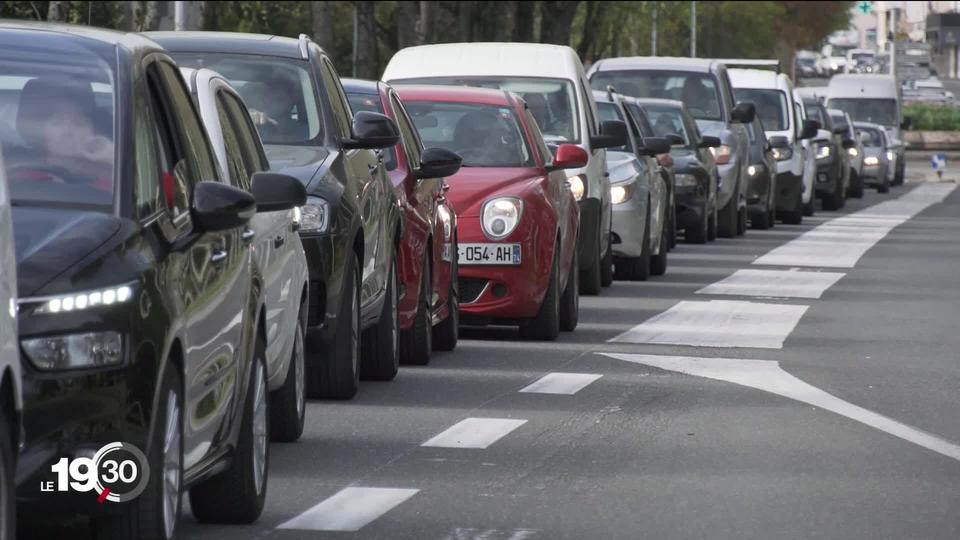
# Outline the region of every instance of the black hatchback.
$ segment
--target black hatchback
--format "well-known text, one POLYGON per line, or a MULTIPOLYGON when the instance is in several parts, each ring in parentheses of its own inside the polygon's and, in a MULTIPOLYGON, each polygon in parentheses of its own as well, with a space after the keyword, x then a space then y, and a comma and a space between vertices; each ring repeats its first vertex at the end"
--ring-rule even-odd
MULTIPOLYGON (((19 292, 19 337, 23 360, 23 422, 25 442, 17 467, 18 503, 48 513, 53 509, 91 517, 101 537, 172 538, 185 489, 190 491, 192 513, 203 521, 252 522, 261 513, 267 486, 268 434, 262 287, 245 229, 259 202, 251 194, 222 183, 206 135, 174 62, 154 43, 140 36, 64 26, 0 24, 0 109, 16 115, 0 115, 0 134, 12 199, 19 292), (138 448, 148 466, 103 472, 105 449, 115 444, 138 448), (135 481, 137 469, 143 473, 144 486, 135 481)), ((274 201, 261 201, 290 208, 303 203, 303 193, 285 200, 272 178, 274 201)))

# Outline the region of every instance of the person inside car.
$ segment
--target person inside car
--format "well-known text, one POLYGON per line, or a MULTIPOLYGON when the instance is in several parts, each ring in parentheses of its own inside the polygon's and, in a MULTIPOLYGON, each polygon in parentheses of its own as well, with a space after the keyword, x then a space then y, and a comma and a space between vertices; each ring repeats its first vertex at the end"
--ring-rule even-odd
POLYGON ((297 81, 281 71, 259 80, 268 80, 272 82, 268 89, 266 82, 247 82, 239 91, 248 106, 251 118, 264 139, 272 142, 301 141, 307 138, 309 129, 304 120, 297 114, 298 100, 297 81))
POLYGON ((711 93, 709 89, 705 87, 702 80, 696 77, 688 77, 684 83, 682 100, 691 111, 709 117, 717 116, 719 114, 715 108, 715 101, 711 99, 711 93))

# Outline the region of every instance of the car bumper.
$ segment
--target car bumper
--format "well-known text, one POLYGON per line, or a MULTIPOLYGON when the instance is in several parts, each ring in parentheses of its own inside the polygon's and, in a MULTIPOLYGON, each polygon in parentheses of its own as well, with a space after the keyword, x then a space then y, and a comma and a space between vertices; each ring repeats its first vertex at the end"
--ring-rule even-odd
POLYGON ((323 345, 330 343, 332 340, 340 305, 341 292, 343 287, 343 274, 346 264, 342 262, 340 271, 336 273, 333 263, 335 248, 333 234, 321 234, 319 235, 302 235, 301 239, 307 261, 309 272, 309 308, 307 330, 308 340, 313 341, 319 338, 323 345))
POLYGON ((675 189, 675 196, 676 218, 678 228, 684 229, 698 226, 702 218, 708 197, 708 188, 704 185, 699 185, 695 186, 677 186, 675 189))
POLYGON ((802 200, 802 195, 804 192, 804 185, 802 176, 793 174, 791 171, 777 174, 776 183, 776 193, 775 198, 777 211, 786 211, 788 212, 798 210, 796 207, 798 200, 802 200))
POLYGON ((815 191, 818 196, 829 195, 833 194, 838 187, 837 177, 838 173, 836 163, 832 162, 820 163, 817 164, 815 179, 815 191))
POLYGON ((772 185, 772 178, 769 171, 765 169, 754 176, 748 176, 747 181, 747 189, 746 196, 748 208, 752 211, 766 211, 767 203, 772 185))
POLYGON ((888 165, 879 165, 877 166, 864 166, 861 175, 864 184, 869 185, 881 185, 885 179, 888 179, 888 165))
POLYGON ((640 198, 646 196, 646 192, 635 190, 634 196, 620 204, 613 205, 613 237, 612 241, 613 255, 620 257, 638 257, 642 254, 643 236, 646 232, 645 227, 648 210, 646 200, 640 198))

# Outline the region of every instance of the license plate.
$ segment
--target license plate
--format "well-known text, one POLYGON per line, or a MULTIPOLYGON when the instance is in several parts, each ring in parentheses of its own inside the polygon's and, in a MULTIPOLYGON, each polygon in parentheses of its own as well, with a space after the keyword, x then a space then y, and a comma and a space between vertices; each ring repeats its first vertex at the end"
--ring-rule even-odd
POLYGON ((459 244, 458 249, 458 264, 463 265, 521 265, 521 248, 520 244, 474 243, 459 244))

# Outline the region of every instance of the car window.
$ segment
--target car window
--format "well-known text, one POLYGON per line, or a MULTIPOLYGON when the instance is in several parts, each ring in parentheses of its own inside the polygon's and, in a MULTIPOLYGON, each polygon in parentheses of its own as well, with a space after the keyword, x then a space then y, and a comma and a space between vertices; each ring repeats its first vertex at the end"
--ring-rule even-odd
MULTIPOLYGON (((598 102, 597 107, 600 121, 610 121, 610 120, 626 122, 626 121, 622 114, 620 109, 616 104, 608 102, 598 102)), ((610 148, 610 150, 625 152, 632 152, 628 145, 618 147, 610 148)))
POLYGON ((539 153, 542 163, 546 166, 552 163, 553 159, 553 153, 545 141, 536 119, 527 106, 524 109, 528 126, 533 136, 533 140, 535 151, 539 153))
POLYGON ((458 153, 463 159, 463 167, 529 167, 534 165, 531 153, 524 138, 514 111, 508 107, 482 104, 415 101, 407 101, 406 107, 412 118, 425 147, 441 147, 458 153))
POLYGON ((161 184, 161 163, 158 154, 157 127, 151 109, 150 101, 148 96, 138 92, 134 99, 134 147, 136 180, 134 184, 135 213, 138 218, 146 218, 154 215, 164 208, 164 197, 161 184))
POLYGON ((691 142, 691 135, 688 131, 683 120, 681 111, 673 107, 653 105, 644 105, 647 116, 651 121, 656 136, 660 137, 664 137, 669 134, 676 134, 683 138, 685 146, 690 146, 691 142))
POLYGON ((324 69, 324 84, 330 97, 332 106, 336 112, 337 118, 345 121, 345 125, 341 125, 341 131, 345 131, 344 137, 350 137, 352 133, 352 124, 353 114, 346 96, 342 88, 339 77, 333 65, 325 57, 322 62, 324 69))
POLYGON ((157 63, 159 74, 170 100, 169 104, 177 119, 176 128, 179 132, 179 139, 183 145, 181 157, 185 160, 186 166, 191 173, 187 180, 191 186, 201 181, 218 179, 217 168, 212 157, 206 134, 199 120, 190 97, 176 68, 168 62, 162 61, 157 63))
POLYGON ((416 169, 420 167, 421 143, 419 137, 405 109, 398 99, 395 93, 390 94, 391 107, 394 113, 402 137, 401 142, 404 148, 407 158, 409 168, 416 169))
POLYGON ((795 136, 799 137, 802 131, 802 121, 806 119, 803 109, 798 102, 794 102, 795 115, 796 119, 795 132, 795 136))
POLYGON ((224 144, 228 178, 223 179, 232 185, 241 189, 249 190, 249 181, 250 173, 242 156, 244 152, 239 143, 238 136, 227 109, 227 105, 224 99, 224 92, 220 91, 216 93, 216 107, 224 144))
MULTIPOLYGON (((347 92, 347 98, 354 113, 362 111, 373 112, 384 114, 385 110, 378 94, 361 93, 347 92)), ((396 150, 393 146, 383 150, 385 166, 388 171, 393 171, 398 167, 398 163, 396 155, 396 150)))
POLYGON ((189 220, 190 210, 189 199, 193 184, 192 171, 187 160, 181 135, 177 127, 177 113, 165 89, 159 73, 158 62, 151 62, 146 69, 146 79, 150 97, 151 113, 155 120, 154 129, 156 151, 161 173, 161 185, 165 203, 175 227, 186 226, 189 220))
POLYGON ((322 121, 317 103, 315 86, 306 61, 247 54, 191 53, 174 53, 174 57, 181 67, 202 68, 212 69, 227 79, 243 98, 255 120, 255 124, 264 142, 268 144, 312 144, 323 137, 322 121))
POLYGON ((627 103, 626 108, 638 125, 642 137, 653 137, 657 136, 655 131, 649 121, 649 117, 637 103, 627 103))
POLYGON ((860 128, 861 139, 864 146, 873 147, 883 147, 883 137, 879 130, 868 128, 860 128))
POLYGON ((600 71, 593 74, 591 81, 592 88, 603 90, 611 85, 619 92, 628 96, 679 100, 684 103, 694 118, 701 120, 722 120, 721 95, 716 81, 712 75, 703 73, 663 70, 624 70, 622 71, 600 71))
POLYGON ((245 180, 249 185, 250 177, 253 173, 269 170, 270 167, 257 132, 247 108, 237 96, 231 93, 223 93, 222 97, 226 106, 228 116, 234 128, 248 175, 245 180))
POLYGON ((737 102, 753 102, 757 114, 761 119, 766 130, 773 131, 783 131, 789 128, 789 118, 786 94, 782 91, 770 89, 759 89, 738 88, 734 90, 737 102))

